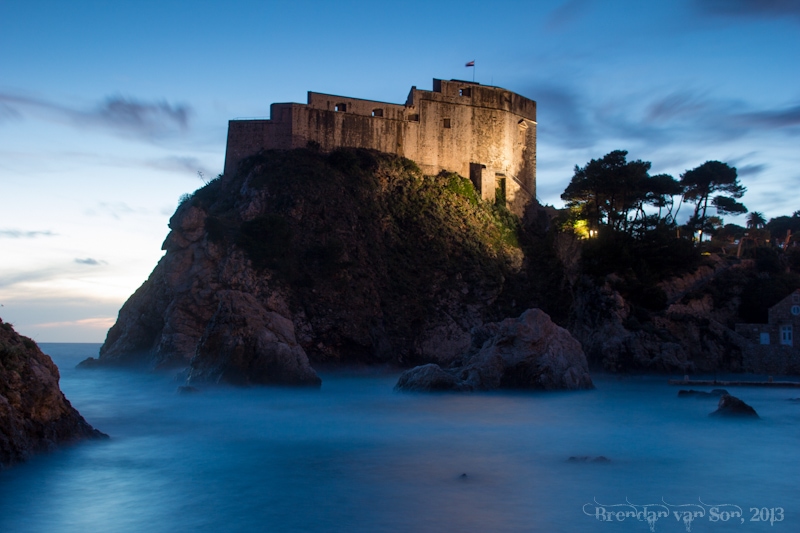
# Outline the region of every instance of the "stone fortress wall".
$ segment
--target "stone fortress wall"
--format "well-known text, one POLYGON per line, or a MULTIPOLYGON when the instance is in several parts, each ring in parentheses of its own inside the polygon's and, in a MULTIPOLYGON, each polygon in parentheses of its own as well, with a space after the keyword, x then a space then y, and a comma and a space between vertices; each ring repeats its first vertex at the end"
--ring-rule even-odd
POLYGON ((396 104, 309 92, 307 104, 277 103, 270 105, 270 119, 252 120, 230 120, 229 125, 224 174, 231 175, 241 160, 264 149, 289 149, 305 147, 312 141, 326 152, 342 147, 366 148, 400 155, 415 161, 426 174, 436 174, 444 169, 470 178, 484 200, 494 200, 497 188, 504 190, 508 207, 521 216, 524 207, 536 197, 536 102, 501 88, 464 81, 434 79, 432 92, 412 87, 405 104, 396 104))

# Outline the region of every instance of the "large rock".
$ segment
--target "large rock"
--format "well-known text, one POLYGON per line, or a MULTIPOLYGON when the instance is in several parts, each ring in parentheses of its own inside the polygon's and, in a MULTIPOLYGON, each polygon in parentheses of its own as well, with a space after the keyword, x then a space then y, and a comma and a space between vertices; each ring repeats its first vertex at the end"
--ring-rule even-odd
POLYGON ((238 291, 223 291, 218 295, 219 301, 218 308, 198 346, 197 353, 191 362, 188 383, 207 382, 226 383, 238 385, 261 384, 308 385, 317 386, 322 382, 310 365, 306 353, 297 343, 293 323, 276 312, 266 310, 252 295, 238 291))
POLYGON ((107 437, 88 424, 64 396, 59 387, 59 371, 48 355, 43 353, 31 339, 18 335, 10 325, 0 320, 0 469, 25 459, 32 453, 50 450, 58 445, 89 438, 107 437))
POLYGON ((757 412, 750 406, 740 399, 725 393, 720 399, 718 405, 718 409, 708 416, 732 418, 759 418, 757 412))
POLYGON ((427 365, 409 370, 400 376, 396 389, 401 390, 455 390, 534 389, 538 390, 581 389, 593 388, 586 358, 579 343, 564 329, 553 323, 548 315, 539 309, 530 309, 515 319, 510 318, 498 323, 490 323, 474 329, 472 335, 472 345, 461 366, 447 371, 435 365, 427 365))

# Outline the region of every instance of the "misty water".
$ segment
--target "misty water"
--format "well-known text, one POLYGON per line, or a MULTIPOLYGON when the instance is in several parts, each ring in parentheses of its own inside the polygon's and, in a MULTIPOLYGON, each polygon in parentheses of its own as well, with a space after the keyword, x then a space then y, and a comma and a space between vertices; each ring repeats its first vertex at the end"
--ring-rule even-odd
POLYGON ((0 474, 0 532, 470 532, 763 531, 800 531, 800 403, 787 400, 800 395, 800 389, 728 388, 759 411, 761 421, 729 421, 707 417, 716 407, 716 399, 679 398, 664 376, 595 376, 596 391, 545 393, 411 394, 393 392, 397 373, 356 370, 321 373, 321 390, 278 388, 214 388, 193 394, 178 394, 174 376, 105 369, 76 370, 75 363, 98 352, 95 344, 42 344, 61 369, 61 389, 91 424, 112 436, 108 441, 86 442, 38 457, 0 474), (569 461, 570 456, 605 457, 611 461, 569 461), (687 522, 685 511, 697 514, 687 522))

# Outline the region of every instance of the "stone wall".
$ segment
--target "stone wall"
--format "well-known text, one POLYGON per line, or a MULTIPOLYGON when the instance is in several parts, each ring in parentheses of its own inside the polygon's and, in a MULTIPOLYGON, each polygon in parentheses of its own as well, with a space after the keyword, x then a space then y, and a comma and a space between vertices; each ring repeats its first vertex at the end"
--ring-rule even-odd
POLYGON ((783 345, 762 345, 751 343, 748 344, 743 351, 743 368, 746 372, 750 372, 758 374, 777 375, 800 375, 800 349, 795 348, 783 345))
POLYGON ((453 171, 471 179, 484 199, 493 200, 498 187, 504 189, 507 203, 512 210, 520 214, 526 205, 536 197, 536 102, 501 88, 482 86, 471 82, 434 80, 432 92, 412 88, 404 105, 309 92, 307 104, 272 104, 270 120, 230 120, 224 173, 231 176, 242 159, 263 149, 285 149, 306 147, 311 140, 326 152, 341 147, 366 148, 400 155, 416 161, 425 173, 436 174, 442 170, 453 171))

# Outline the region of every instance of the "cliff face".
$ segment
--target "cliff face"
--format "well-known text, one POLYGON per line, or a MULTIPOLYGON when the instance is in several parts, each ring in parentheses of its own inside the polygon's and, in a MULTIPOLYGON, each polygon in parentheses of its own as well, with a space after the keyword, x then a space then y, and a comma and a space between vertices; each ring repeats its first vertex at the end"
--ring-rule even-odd
POLYGON ((723 371, 735 372, 743 371, 743 356, 747 342, 732 329, 739 318, 742 291, 751 279, 757 279, 759 275, 747 262, 729 263, 717 257, 711 257, 707 264, 685 275, 664 280, 658 285, 666 294, 668 305, 662 310, 655 312, 638 307, 625 299, 614 287, 622 279, 612 274, 602 285, 585 281, 577 285, 570 330, 582 344, 591 364, 612 371, 702 372, 723 371))
POLYGON ((149 278, 123 306, 95 364, 142 364, 153 367, 189 365, 189 381, 319 384, 311 365, 315 362, 449 363, 470 348, 470 329, 489 317, 498 298, 513 293, 511 281, 522 268, 522 253, 506 217, 476 199, 469 181, 454 175, 423 176, 412 162, 401 158, 354 150, 342 150, 326 155, 300 150, 267 153, 246 160, 238 174, 215 180, 182 203, 170 221, 171 231, 162 247, 167 251, 149 278))
POLYGON ((71 405, 59 388, 59 371, 48 355, 43 353, 31 339, 18 335, 10 325, 0 320, 0 469, 23 460, 32 453, 49 450, 60 444, 67 443, 87 438, 95 438, 105 436, 91 427, 71 405))

